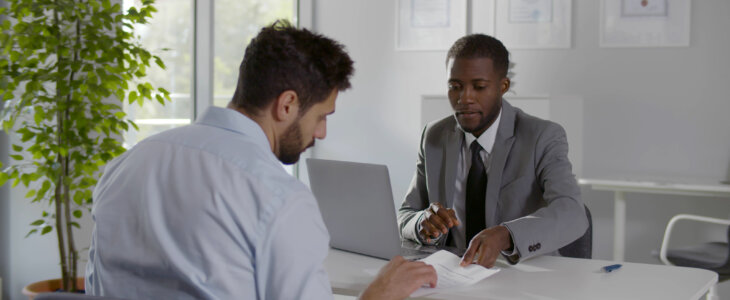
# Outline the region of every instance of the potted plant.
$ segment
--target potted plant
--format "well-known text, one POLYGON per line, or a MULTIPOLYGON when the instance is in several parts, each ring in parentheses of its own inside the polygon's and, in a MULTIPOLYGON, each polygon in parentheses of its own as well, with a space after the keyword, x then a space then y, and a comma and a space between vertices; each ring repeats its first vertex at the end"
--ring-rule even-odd
POLYGON ((102 167, 110 160, 125 151, 120 140, 123 132, 137 126, 127 118, 122 108, 124 101, 141 105, 148 100, 169 101, 169 92, 142 80, 151 61, 164 68, 161 59, 142 48, 131 30, 134 24, 146 23, 155 10, 152 0, 142 0, 141 5, 124 12, 119 1, 101 0, 6 0, 7 6, 0 9, 0 16, 4 19, 0 24, 0 98, 2 102, 2 127, 7 133, 16 132, 21 142, 12 145, 14 163, 0 171, 0 185, 8 182, 15 186, 21 183, 29 189, 25 197, 32 202, 46 203, 50 208, 32 223, 28 235, 36 234, 45 235, 55 230, 60 257, 61 289, 73 292, 77 287, 74 283, 79 275, 77 268, 79 252, 74 243, 74 227, 80 227, 76 221, 92 206, 91 194, 102 167))

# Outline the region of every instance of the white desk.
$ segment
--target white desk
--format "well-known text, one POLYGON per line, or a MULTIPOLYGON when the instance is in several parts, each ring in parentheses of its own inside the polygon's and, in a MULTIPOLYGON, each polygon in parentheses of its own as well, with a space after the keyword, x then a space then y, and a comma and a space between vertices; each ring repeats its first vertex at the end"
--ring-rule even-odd
POLYGON ((696 184, 666 183, 646 181, 612 180, 592 179, 579 179, 578 184, 590 186, 595 190, 614 191, 614 241, 613 258, 617 261, 624 261, 625 241, 626 203, 625 192, 647 193, 677 195, 720 197, 730 197, 730 185, 718 183, 716 184, 696 184))
MULTIPOLYGON (((703 295, 716 283, 718 278, 716 273, 701 269, 632 263, 625 263, 622 268, 611 273, 598 272, 601 267, 613 263, 609 261, 543 256, 522 262, 514 267, 501 260, 496 264, 503 270, 474 285, 445 293, 430 295, 426 299, 516 299, 525 300, 580 299, 698 299, 703 295)), ((365 270, 380 269, 387 261, 333 249, 332 248, 325 262, 325 266, 335 293, 345 295, 359 295, 375 277, 365 270)))

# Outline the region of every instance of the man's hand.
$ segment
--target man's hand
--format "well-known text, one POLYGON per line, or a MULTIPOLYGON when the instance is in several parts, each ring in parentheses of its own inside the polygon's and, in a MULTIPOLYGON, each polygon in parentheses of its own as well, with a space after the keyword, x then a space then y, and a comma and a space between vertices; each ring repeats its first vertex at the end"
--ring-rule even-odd
POLYGON ((437 275, 435 269, 431 266, 422 262, 407 261, 400 256, 396 256, 386 265, 382 268, 377 276, 360 297, 361 300, 381 299, 388 300, 404 299, 420 287, 427 284, 432 288, 436 286, 437 280, 437 275))
POLYGON ((485 267, 489 268, 493 267, 495 262, 501 251, 509 249, 513 247, 510 233, 506 227, 499 225, 483 230, 473 237, 469 244, 469 246, 464 255, 461 262, 461 266, 466 266, 472 263, 476 263, 485 267), (476 257, 476 262, 474 261, 476 257))
POLYGON ((431 238, 437 238, 442 234, 446 234, 451 227, 458 226, 459 222, 456 217, 455 212, 453 209, 443 207, 438 203, 431 203, 429 207, 425 211, 424 217, 422 219, 420 225, 421 228, 419 232, 420 237, 428 243, 432 243, 431 238))

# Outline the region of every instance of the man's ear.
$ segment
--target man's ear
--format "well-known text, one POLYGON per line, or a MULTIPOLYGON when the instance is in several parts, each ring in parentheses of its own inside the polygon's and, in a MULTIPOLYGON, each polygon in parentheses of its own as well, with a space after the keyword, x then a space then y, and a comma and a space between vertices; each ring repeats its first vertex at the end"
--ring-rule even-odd
POLYGON ((511 83, 510 79, 509 78, 505 76, 501 81, 501 92, 503 96, 509 90, 511 83))
POLYGON ((282 121, 287 122, 295 119, 298 117, 299 113, 300 104, 298 96, 296 92, 292 90, 286 90, 279 95, 275 101, 274 106, 274 117, 276 121, 282 121))

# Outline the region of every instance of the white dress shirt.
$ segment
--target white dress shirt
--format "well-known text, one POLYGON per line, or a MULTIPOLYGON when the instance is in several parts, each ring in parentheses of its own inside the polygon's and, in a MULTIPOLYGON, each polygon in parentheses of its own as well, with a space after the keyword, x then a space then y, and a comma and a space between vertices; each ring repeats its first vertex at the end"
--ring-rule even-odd
POLYGON ((472 162, 471 160, 472 156, 470 145, 476 140, 483 149, 479 153, 482 159, 486 173, 489 174, 490 158, 495 141, 501 115, 501 110, 493 124, 477 138, 472 133, 464 132, 464 137, 458 161, 455 179, 455 187, 452 201, 454 209, 459 225, 450 229, 450 233, 455 244, 459 248, 465 249, 470 241, 466 241, 466 214, 465 210, 466 194, 466 184, 468 175, 472 162))
POLYGON ((146 139, 108 164, 93 194, 94 206, 92 214, 95 221, 86 273, 86 293, 136 299, 332 299, 330 283, 323 266, 328 250, 329 236, 314 198, 306 186, 286 173, 272 152, 267 138, 258 124, 237 111, 212 106, 195 124, 167 131, 146 139))

